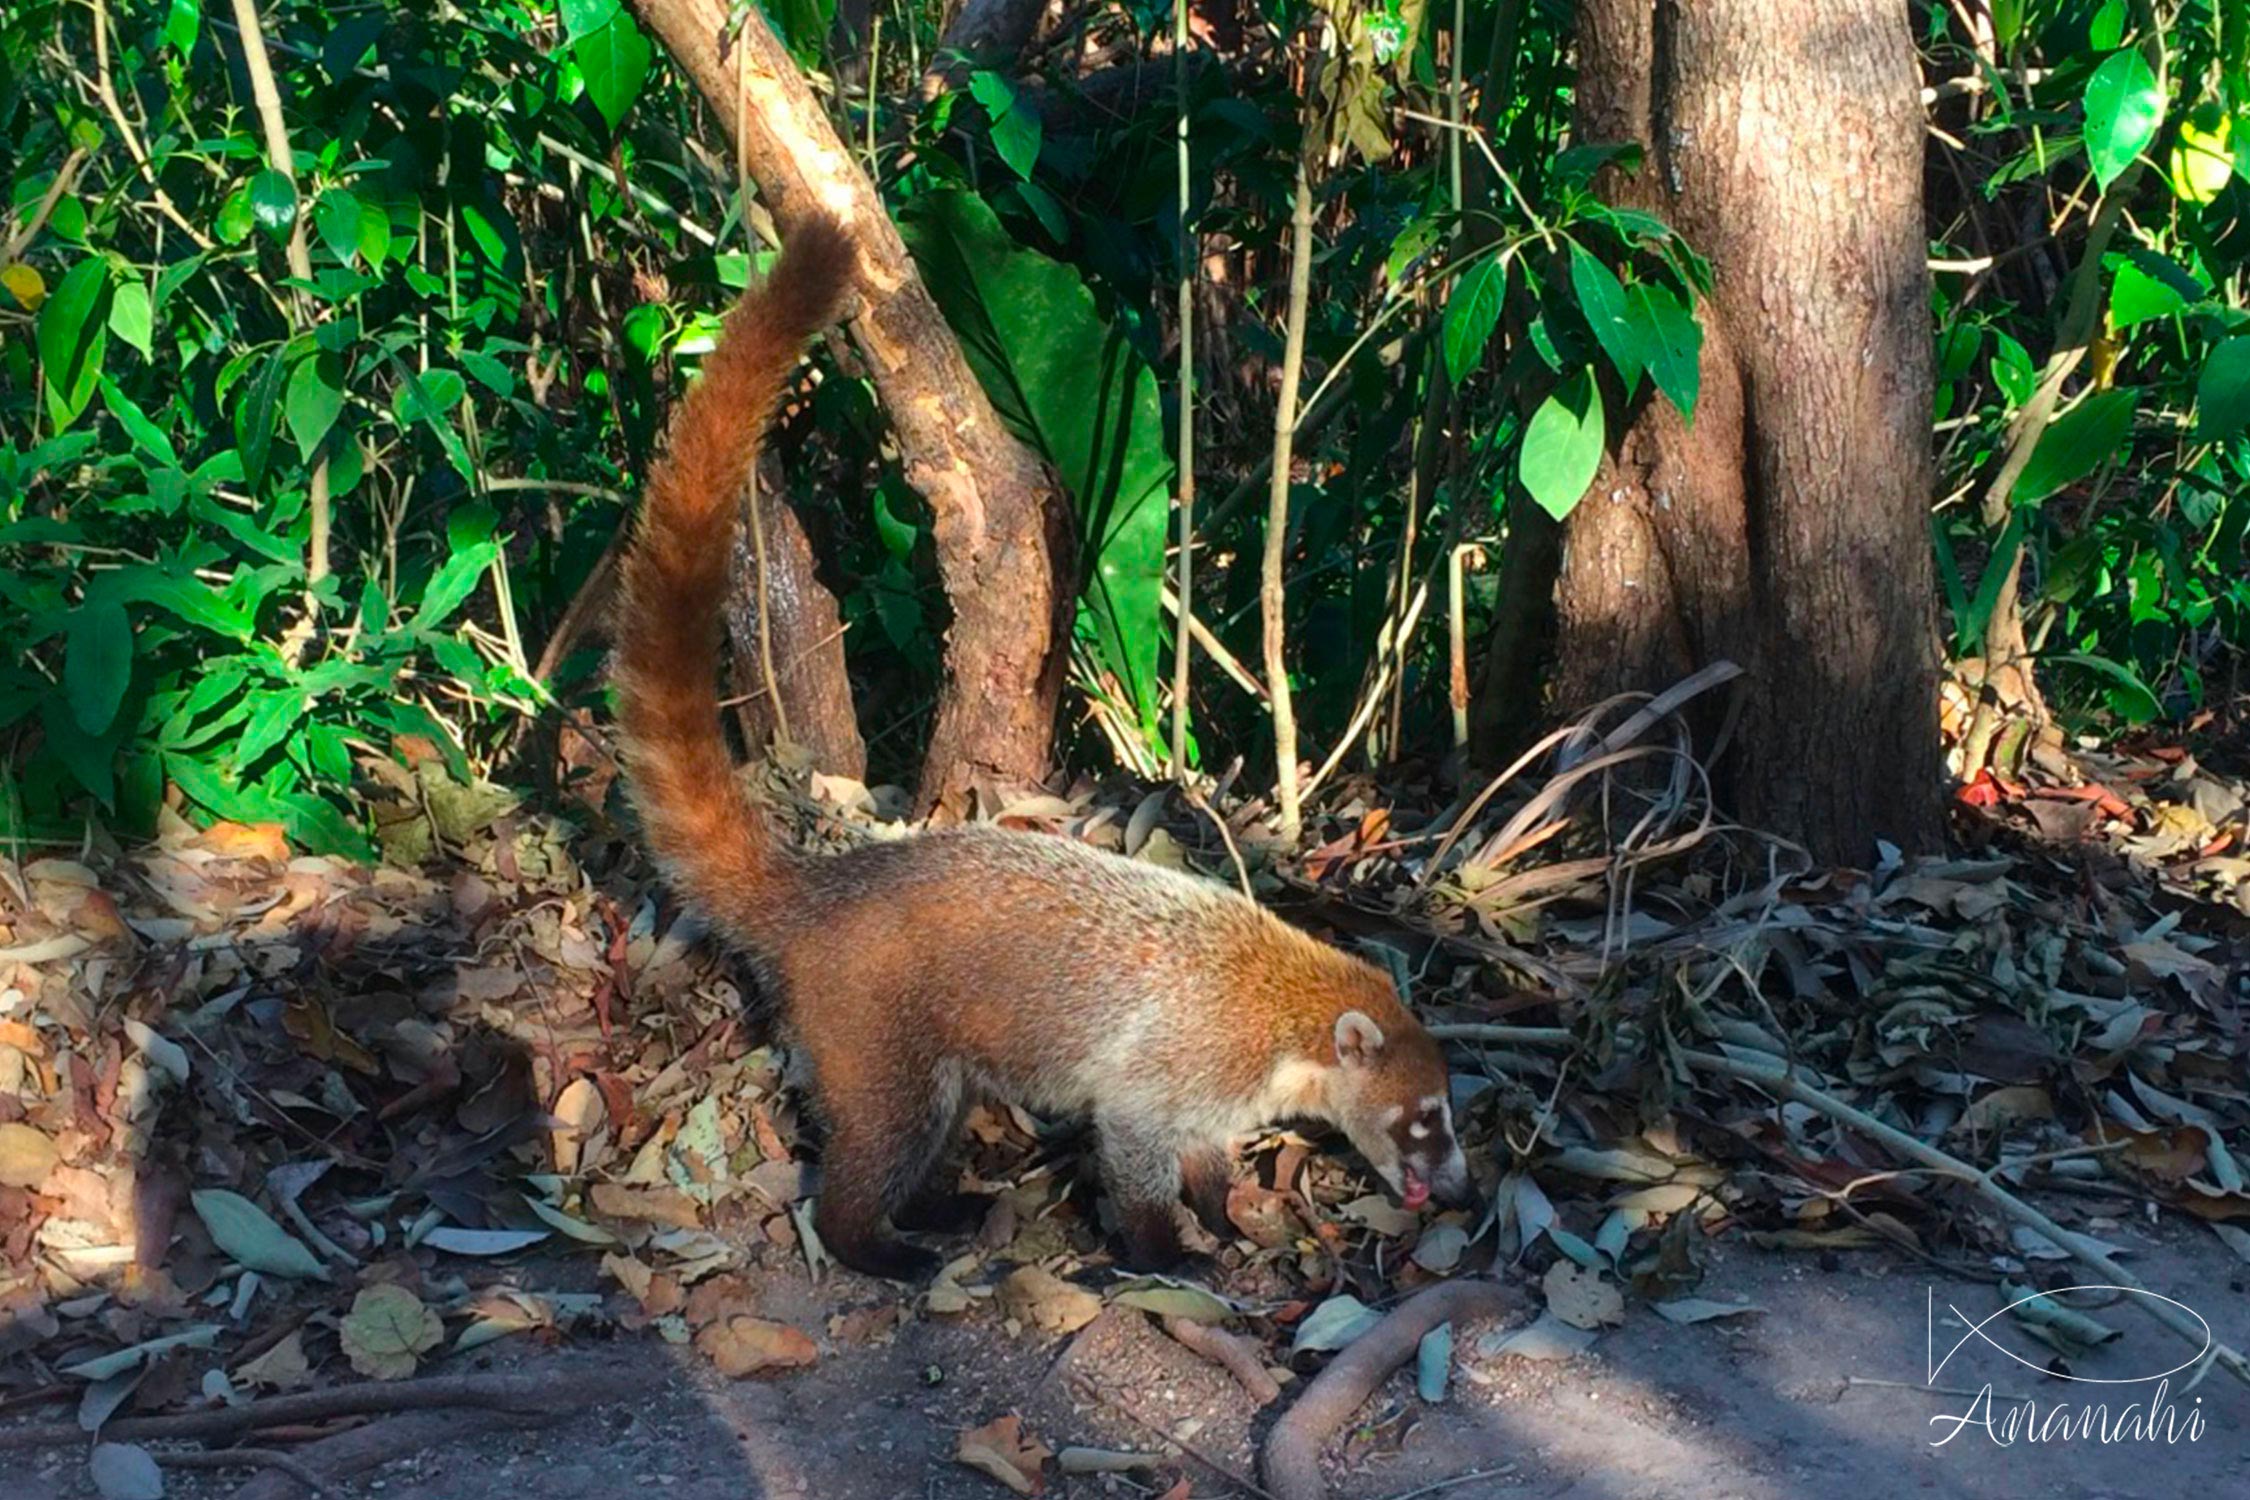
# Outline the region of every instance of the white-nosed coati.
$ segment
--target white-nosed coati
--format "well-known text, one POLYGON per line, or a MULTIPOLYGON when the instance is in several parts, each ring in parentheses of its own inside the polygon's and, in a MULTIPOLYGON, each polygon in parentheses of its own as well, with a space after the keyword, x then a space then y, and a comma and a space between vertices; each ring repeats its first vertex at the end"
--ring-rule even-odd
POLYGON ((937 1257, 899 1241, 893 1230, 949 1146, 971 1093, 984 1089, 1034 1110, 1090 1116, 1099 1134, 1101 1172, 1120 1209, 1129 1261, 1144 1268, 1174 1262, 1180 1248, 1173 1212, 1185 1180, 1207 1222, 1222 1226, 1233 1137, 1289 1116, 1336 1124, 1408 1206, 1471 1200, 1439 1050, 1377 967, 1317 942, 1220 885, 1043 835, 972 826, 826 856, 804 855, 776 841, 735 775, 716 704, 717 626, 740 497, 773 407, 806 338, 832 318, 853 277, 854 248, 834 223, 802 223, 769 280, 744 296, 674 420, 669 454, 650 473, 638 532, 624 565, 614 676, 632 786, 650 842, 674 881, 750 959, 810 1062, 815 1101, 829 1130, 814 1225, 833 1256, 861 1271, 908 1280, 934 1268, 937 1257))

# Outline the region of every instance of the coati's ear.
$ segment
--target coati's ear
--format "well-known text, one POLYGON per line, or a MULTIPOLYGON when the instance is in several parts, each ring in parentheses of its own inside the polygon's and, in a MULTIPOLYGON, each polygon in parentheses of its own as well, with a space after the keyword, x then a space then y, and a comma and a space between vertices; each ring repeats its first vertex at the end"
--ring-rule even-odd
POLYGON ((1334 1024, 1334 1040, 1338 1061, 1348 1066, 1370 1066, 1377 1060, 1384 1043, 1384 1036, 1378 1024, 1362 1011, 1348 1010, 1338 1016, 1334 1024))

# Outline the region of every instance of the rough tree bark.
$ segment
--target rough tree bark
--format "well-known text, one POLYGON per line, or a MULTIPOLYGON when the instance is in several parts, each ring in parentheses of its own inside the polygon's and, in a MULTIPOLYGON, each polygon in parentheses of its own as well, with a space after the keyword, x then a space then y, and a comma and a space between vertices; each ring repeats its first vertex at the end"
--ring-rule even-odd
POLYGON ((785 726, 789 740, 809 753, 815 766, 826 773, 865 779, 866 749, 856 718, 843 645, 843 633, 835 598, 819 581, 814 548, 795 509, 782 498, 774 466, 764 465, 756 495, 765 543, 764 622, 769 639, 771 666, 782 708, 778 716, 767 688, 760 642, 759 577, 753 537, 747 525, 737 532, 734 560, 736 583, 729 595, 726 624, 733 652, 735 692, 742 697, 737 710, 747 745, 762 746, 785 726))
POLYGON ((1055 714, 1067 665, 1071 535, 1065 500, 1041 462, 1001 426, 870 183, 755 6, 730 33, 731 0, 633 0, 638 13, 730 128, 740 122, 742 159, 785 236, 808 214, 824 211, 845 224, 858 242, 864 275, 861 302, 850 331, 895 432, 907 479, 930 503, 940 574, 954 617, 946 642, 947 676, 922 770, 920 808, 958 817, 975 783, 1034 781, 1048 772, 1055 714))
POLYGON ((1645 399, 1567 526, 1559 587, 1558 706, 1567 711, 1623 688, 1657 689, 1720 655, 1750 669, 1750 694, 1723 780, 1734 809, 1752 823, 1799 839, 1822 860, 1865 863, 1879 836, 1913 849, 1935 846, 1942 832, 1932 563, 1927 539, 1932 340, 1921 181, 1924 132, 1906 14, 1887 0, 1581 0, 1578 139, 1639 142, 1646 164, 1609 185, 1616 201, 1661 212, 1712 263, 1716 290, 1703 304, 1702 395, 1690 428, 1661 400, 1645 399))

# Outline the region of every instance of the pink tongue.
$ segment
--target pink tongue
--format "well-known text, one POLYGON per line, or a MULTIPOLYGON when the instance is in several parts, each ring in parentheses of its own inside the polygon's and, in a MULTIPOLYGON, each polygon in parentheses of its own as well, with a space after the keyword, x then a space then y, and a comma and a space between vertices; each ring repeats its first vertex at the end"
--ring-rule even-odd
POLYGON ((1417 1176, 1407 1172, 1402 1193, 1402 1202, 1407 1209, 1418 1209, 1428 1202, 1430 1195, 1429 1185, 1417 1176))

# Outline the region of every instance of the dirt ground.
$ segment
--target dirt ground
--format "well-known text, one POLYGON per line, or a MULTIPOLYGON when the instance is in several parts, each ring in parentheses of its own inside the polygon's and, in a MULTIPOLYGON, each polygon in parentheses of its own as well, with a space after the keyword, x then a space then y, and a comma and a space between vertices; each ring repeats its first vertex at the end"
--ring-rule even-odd
MULTIPOLYGON (((2098 1314, 2124 1332, 2075 1371, 2125 1384, 2066 1383, 1970 1337, 1933 1382, 1953 1395, 1923 1392, 1932 1337, 1939 1357, 1968 1331, 1947 1306, 1980 1320, 2000 1305, 1992 1287, 1932 1277, 1919 1262, 1872 1253, 1822 1261, 1721 1243, 1701 1295, 1761 1306, 1761 1314, 1675 1327, 1638 1304, 1582 1358, 1551 1364, 1479 1352, 1482 1329, 1459 1330, 1453 1388, 1443 1404, 1423 1405, 1405 1372, 1380 1391, 1328 1453, 1338 1497, 1539 1497, 1543 1500, 1809 1500, 1813 1497, 2001 1497, 2036 1492, 2069 1500, 2141 1500, 2250 1494, 2250 1392, 2222 1374, 2167 1398, 2177 1437, 1999 1442, 1983 1427, 1930 1421, 1970 1412, 1974 1392, 1990 1382, 1996 1427, 2019 1397, 2052 1407, 2148 1405, 2155 1373, 2188 1357, 2189 1346, 2127 1306, 2098 1314)), ((646 1334, 553 1351, 500 1344, 452 1365, 561 1369, 565 1361, 602 1360, 615 1371, 616 1400, 565 1422, 416 1456, 338 1490, 368 1500, 573 1500, 641 1493, 677 1500, 976 1500, 1008 1492, 953 1460, 957 1433, 1013 1410, 1044 1443, 1161 1452, 1160 1428, 1241 1476, 1255 1473, 1254 1448, 1275 1414, 1256 1411, 1229 1378, 1170 1341, 1143 1315, 1115 1307, 1067 1339, 1010 1332, 987 1307, 958 1322, 910 1318, 887 1344, 849 1348, 826 1335, 831 1314, 888 1298, 869 1282, 776 1276, 760 1287, 766 1313, 811 1332, 823 1347, 818 1365, 778 1379, 726 1382, 694 1355, 646 1334)), ((2195 1309, 2225 1344, 2250 1344, 2250 1270, 2204 1231, 2170 1223, 2111 1229, 2146 1282, 2195 1309)), ((1132 1478, 1047 1476, 1048 1496, 1158 1495, 1184 1473, 1198 1498, 1249 1492, 1177 1453, 1160 1470, 1132 1478)), ((94 1495, 78 1453, 11 1454, 0 1468, 0 1500, 75 1500, 94 1495)), ((193 1499, 229 1494, 232 1478, 179 1474, 170 1492, 193 1499)), ((2039 1345, 1995 1322, 1994 1338, 2037 1363, 2039 1345)))

